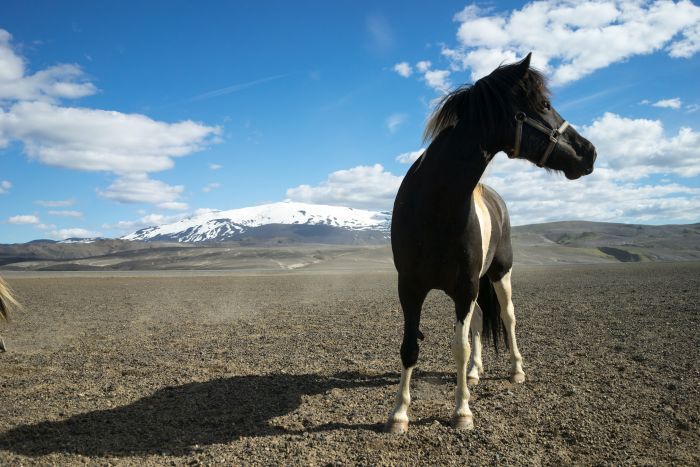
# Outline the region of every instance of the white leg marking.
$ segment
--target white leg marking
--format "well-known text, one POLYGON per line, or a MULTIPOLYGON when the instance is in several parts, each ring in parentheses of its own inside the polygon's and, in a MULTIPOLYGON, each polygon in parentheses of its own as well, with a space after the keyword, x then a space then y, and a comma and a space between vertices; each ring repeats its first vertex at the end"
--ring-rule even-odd
POLYGON ((511 381, 517 383, 522 383, 525 379, 525 375, 522 366, 522 357, 518 349, 515 333, 515 326, 516 322, 512 300, 511 277, 511 270, 509 270, 500 281, 493 283, 501 310, 501 318, 507 331, 510 350, 511 364, 511 381))
POLYGON ((487 258, 489 249, 492 227, 490 214, 486 205, 483 199, 483 195, 479 192, 480 188, 478 186, 475 191, 475 195, 473 197, 480 229, 482 248, 482 265, 479 277, 482 277, 488 267, 487 262, 487 258))
POLYGON ((407 412, 411 401, 410 392, 410 380, 414 366, 409 368, 402 368, 401 379, 395 401, 395 407, 390 415, 386 425, 386 431, 393 433, 405 433, 408 429, 408 421, 409 421, 407 412))
POLYGON ((453 418, 453 424, 456 429, 469 429, 473 428, 473 416, 468 404, 470 394, 467 385, 467 365, 470 355, 469 330, 471 320, 473 313, 475 302, 472 301, 469 312, 463 322, 456 322, 454 335, 452 345, 453 354, 457 364, 457 384, 455 396, 456 403, 453 418))
POLYGON ((483 325, 483 318, 482 311, 478 305, 476 305, 474 311, 471 322, 470 331, 472 342, 472 350, 469 363, 469 368, 467 377, 468 383, 474 385, 478 384, 481 372, 483 374, 483 366, 481 352, 482 351, 481 336, 483 325))

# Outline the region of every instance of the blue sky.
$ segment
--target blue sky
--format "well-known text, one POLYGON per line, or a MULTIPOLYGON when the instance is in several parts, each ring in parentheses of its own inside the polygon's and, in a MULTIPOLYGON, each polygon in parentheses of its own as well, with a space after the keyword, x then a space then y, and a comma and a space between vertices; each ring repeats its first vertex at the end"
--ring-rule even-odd
POLYGON ((700 7, 690 2, 424 2, 123 2, 13 2, 0 5, 0 243, 78 236, 119 236, 145 226, 165 222, 205 209, 229 209, 285 199, 388 210, 407 165, 420 151, 423 126, 435 99, 454 85, 473 81, 499 64, 533 53, 533 63, 550 75, 556 108, 598 147, 600 156, 595 174, 574 182, 499 155, 484 180, 504 194, 515 224, 570 219, 661 224, 700 222, 700 88, 695 81, 700 71, 700 7))

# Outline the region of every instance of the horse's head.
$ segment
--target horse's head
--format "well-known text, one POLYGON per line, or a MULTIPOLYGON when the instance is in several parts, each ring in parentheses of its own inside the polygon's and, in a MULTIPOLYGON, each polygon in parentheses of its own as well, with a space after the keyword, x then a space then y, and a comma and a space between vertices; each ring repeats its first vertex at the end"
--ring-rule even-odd
POLYGON ((426 141, 432 140, 445 129, 459 126, 472 137, 477 138, 482 148, 491 155, 503 150, 512 158, 526 159, 541 167, 562 172, 571 180, 592 173, 596 154, 594 146, 565 121, 551 105, 549 92, 543 75, 530 67, 530 53, 526 58, 517 63, 499 67, 490 74, 480 79, 471 86, 464 85, 444 96, 427 123, 424 135, 426 141))
POLYGON ((504 141, 503 145, 509 157, 525 159, 541 167, 562 172, 568 179, 576 179, 592 172, 596 154, 596 148, 564 120, 551 104, 545 81, 541 74, 530 67, 531 53, 521 62, 495 70, 486 80, 500 73, 506 73, 510 79, 508 81, 517 83, 511 88, 512 133, 508 141, 504 141))

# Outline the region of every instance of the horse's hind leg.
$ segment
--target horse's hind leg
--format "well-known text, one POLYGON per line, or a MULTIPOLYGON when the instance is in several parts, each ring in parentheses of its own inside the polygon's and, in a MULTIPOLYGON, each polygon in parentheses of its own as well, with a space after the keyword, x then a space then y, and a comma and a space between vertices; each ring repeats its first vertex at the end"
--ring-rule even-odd
POLYGON ((469 367, 467 376, 468 384, 477 385, 479 381, 481 372, 482 374, 483 372, 481 335, 483 328, 483 320, 482 311, 478 305, 475 306, 470 326, 470 332, 472 344, 472 351, 470 356, 469 367))
POLYGON ((518 349, 515 333, 515 326, 516 322, 512 300, 511 277, 511 270, 509 270, 499 281, 493 282, 494 288, 496 292, 501 312, 501 317, 507 332, 507 336, 510 350, 511 366, 511 381, 515 383, 523 383, 525 380, 525 374, 522 367, 522 357, 518 349))
POLYGON ((410 381, 413 369, 417 361, 419 352, 418 340, 420 333, 419 329, 421 309, 428 291, 415 282, 406 280, 399 277, 399 297, 404 317, 404 333, 401 348, 402 372, 394 407, 385 426, 386 431, 393 433, 405 433, 408 429, 408 417, 407 412, 411 401, 410 392, 410 381))

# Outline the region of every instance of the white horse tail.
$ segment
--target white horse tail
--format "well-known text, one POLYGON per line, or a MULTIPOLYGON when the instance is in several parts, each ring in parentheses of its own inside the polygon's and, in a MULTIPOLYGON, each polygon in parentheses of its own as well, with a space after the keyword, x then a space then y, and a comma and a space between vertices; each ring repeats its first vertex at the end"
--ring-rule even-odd
POLYGON ((8 319, 10 311, 14 308, 19 308, 19 304, 12 294, 11 290, 6 282, 0 277, 0 321, 8 319))

